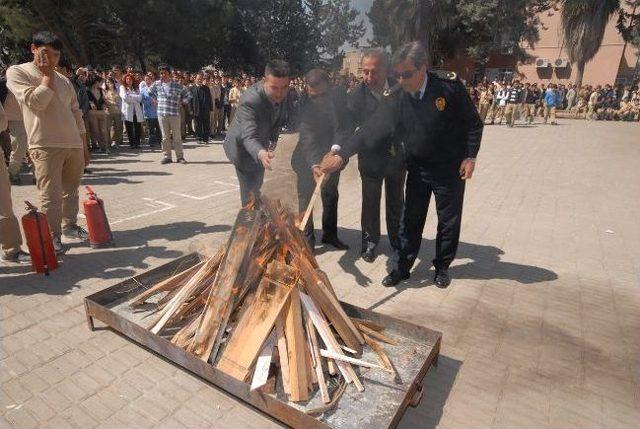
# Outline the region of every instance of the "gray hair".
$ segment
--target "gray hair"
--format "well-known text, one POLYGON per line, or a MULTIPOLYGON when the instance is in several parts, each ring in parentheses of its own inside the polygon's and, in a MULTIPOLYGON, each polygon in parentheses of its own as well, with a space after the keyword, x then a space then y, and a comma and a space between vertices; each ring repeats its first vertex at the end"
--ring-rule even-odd
POLYGON ((372 48, 368 48, 363 51, 362 62, 366 58, 378 58, 381 62, 384 67, 388 69, 389 63, 388 56, 386 52, 383 48, 379 47, 372 48))
POLYGON ((427 64, 427 54, 424 46, 420 42, 414 41, 403 44, 394 54, 393 59, 393 65, 401 63, 407 60, 409 60, 414 64, 416 68, 420 68, 423 64, 427 64))

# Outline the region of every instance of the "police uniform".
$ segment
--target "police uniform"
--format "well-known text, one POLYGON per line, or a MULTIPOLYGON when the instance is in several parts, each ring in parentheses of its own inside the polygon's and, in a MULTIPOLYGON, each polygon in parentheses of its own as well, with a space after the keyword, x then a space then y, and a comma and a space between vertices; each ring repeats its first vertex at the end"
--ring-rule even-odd
MULTIPOLYGON (((381 142, 379 146, 374 149, 363 147, 358 153, 358 164, 362 185, 361 227, 362 233, 362 252, 373 252, 380 239, 380 204, 383 181, 385 188, 386 222, 389 241, 393 249, 399 248, 399 226, 404 197, 404 186, 406 174, 404 151, 401 141, 394 132, 388 138, 381 142)), ((378 94, 373 91, 364 83, 360 83, 349 93, 348 102, 348 108, 354 128, 361 126, 374 114, 384 96, 383 93, 378 94)), ((393 86, 395 82, 387 81, 385 87, 393 86)))
POLYGON ((400 91, 389 94, 367 123, 354 134, 338 153, 344 160, 363 147, 376 148, 393 132, 398 132, 404 142, 408 175, 400 229, 400 248, 394 253, 393 270, 400 273, 406 278, 419 252, 429 202, 432 192, 435 196, 438 221, 434 265, 437 271, 446 269, 455 257, 459 240, 465 182, 460 177, 459 168, 463 160, 476 157, 480 147, 483 125, 477 111, 464 86, 454 73, 440 72, 428 72, 422 88, 415 95, 400 91))

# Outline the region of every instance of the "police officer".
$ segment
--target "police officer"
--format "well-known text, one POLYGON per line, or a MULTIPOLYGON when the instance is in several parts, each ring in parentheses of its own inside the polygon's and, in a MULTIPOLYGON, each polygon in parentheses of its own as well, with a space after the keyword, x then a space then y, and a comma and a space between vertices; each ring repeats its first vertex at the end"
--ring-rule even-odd
MULTIPOLYGON (((406 174, 403 148, 399 136, 392 135, 382 142, 380 147, 374 149, 363 147, 358 153, 358 163, 362 184, 362 197, 361 218, 362 240, 361 257, 367 262, 374 262, 376 256, 375 251, 380 239, 380 204, 383 181, 385 188, 386 220, 388 236, 391 246, 394 250, 399 248, 399 225, 404 196, 404 186, 406 174)), ((388 57, 382 48, 371 48, 364 52, 361 62, 363 82, 357 85, 349 94, 348 107, 354 128, 361 126, 372 116, 384 96, 384 91, 396 84, 388 76, 388 57)))
POLYGON ((375 147, 395 130, 401 134, 405 143, 408 176, 400 230, 400 249, 394 254, 393 269, 383 281, 383 286, 392 286, 409 277, 411 268, 418 254, 431 193, 435 195, 438 224, 437 228, 434 283, 439 287, 446 288, 450 283, 448 268, 455 256, 459 240, 465 181, 471 178, 475 167, 475 158, 479 150, 483 126, 478 114, 461 81, 452 73, 428 72, 426 51, 418 41, 404 44, 395 54, 393 59, 394 75, 404 91, 398 91, 389 95, 372 116, 343 146, 337 153, 326 155, 321 166, 321 170, 329 172, 339 169, 346 160, 364 145, 375 147))

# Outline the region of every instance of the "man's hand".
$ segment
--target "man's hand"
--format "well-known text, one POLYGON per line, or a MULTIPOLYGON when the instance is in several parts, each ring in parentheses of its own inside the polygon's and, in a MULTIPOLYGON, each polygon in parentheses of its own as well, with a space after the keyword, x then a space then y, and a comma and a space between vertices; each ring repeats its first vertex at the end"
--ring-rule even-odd
POLYGON ((332 173, 339 170, 343 165, 344 161, 340 156, 332 152, 329 152, 324 156, 320 165, 321 171, 325 173, 332 173))
POLYGON ((263 149, 259 151, 258 156, 259 159, 266 170, 272 170, 271 164, 274 157, 274 153, 263 149))
POLYGON ((320 166, 321 165, 315 165, 312 167, 313 177, 315 182, 318 183, 322 178, 323 180, 323 175, 325 175, 320 166))
POLYGON ((464 160, 463 160, 460 166, 459 171, 460 177, 462 180, 466 180, 471 179, 475 168, 475 160, 473 159, 468 158, 464 160))
POLYGON ((54 67, 49 59, 46 49, 46 47, 40 49, 36 52, 34 60, 36 65, 43 74, 41 84, 50 88, 52 87, 54 72, 55 68, 54 67))

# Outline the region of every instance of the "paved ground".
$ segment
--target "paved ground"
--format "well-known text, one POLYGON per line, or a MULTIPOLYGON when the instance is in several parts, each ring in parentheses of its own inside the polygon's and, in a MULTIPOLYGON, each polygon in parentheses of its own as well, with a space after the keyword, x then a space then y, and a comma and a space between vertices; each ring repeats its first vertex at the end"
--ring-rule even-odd
MULTIPOLYGON (((475 178, 468 184, 461 248, 452 273, 455 280, 446 291, 433 287, 428 263, 433 255, 435 219, 430 213, 421 258, 412 280, 393 290, 379 285, 386 271, 386 257, 371 265, 358 260, 360 187, 355 165, 348 166, 341 183, 340 217, 341 235, 354 247, 346 253, 320 250, 319 263, 329 273, 341 299, 442 331, 444 340, 440 365, 426 376, 423 403, 407 413, 400 427, 483 428, 614 428, 637 427, 640 420, 640 274, 640 126, 629 123, 591 123, 563 121, 559 126, 487 127, 475 178)), ((82 298, 128 277, 168 261, 200 245, 212 245, 224 241, 239 205, 233 169, 226 161, 220 143, 202 148, 191 144, 186 153, 191 165, 159 165, 159 152, 129 153, 97 158, 92 165, 96 175, 85 178, 105 199, 119 247, 97 252, 75 243, 61 266, 49 279, 29 274, 24 267, 0 267, 0 426, 65 428, 118 427, 276 427, 277 423, 110 331, 91 332, 86 328, 82 298)), ((290 199, 292 176, 283 171, 272 176, 267 188, 290 199)), ((13 188, 18 213, 22 213, 21 200, 37 200, 32 185, 13 188)), ((282 151, 292 144, 290 136, 281 142, 282 151)), ((287 164, 284 154, 279 154, 280 164, 287 164)))

